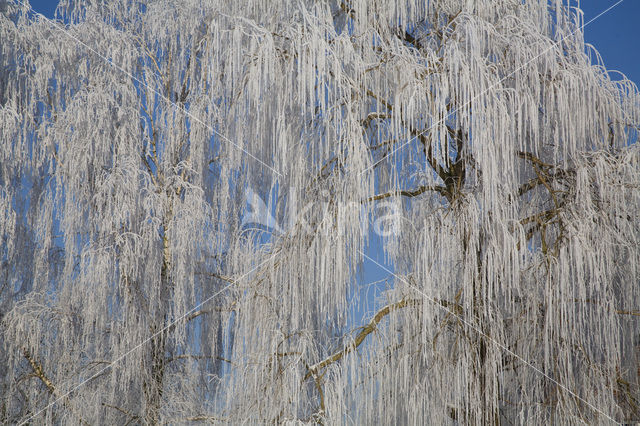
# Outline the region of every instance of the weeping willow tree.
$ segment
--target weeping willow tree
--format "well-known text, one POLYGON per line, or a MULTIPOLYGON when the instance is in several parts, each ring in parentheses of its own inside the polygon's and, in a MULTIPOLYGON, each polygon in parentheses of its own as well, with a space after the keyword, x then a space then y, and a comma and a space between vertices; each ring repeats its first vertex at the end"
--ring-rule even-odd
POLYGON ((0 20, 0 258, 0 422, 9 423, 117 424, 286 422, 414 424, 608 423, 640 420, 640 154, 637 142, 640 106, 637 88, 625 78, 613 80, 596 52, 583 41, 583 15, 574 3, 541 0, 307 1, 61 1, 56 22, 35 15, 21 2, 3 2, 0 20), (350 315, 367 257, 374 256, 387 283, 368 316, 350 315))

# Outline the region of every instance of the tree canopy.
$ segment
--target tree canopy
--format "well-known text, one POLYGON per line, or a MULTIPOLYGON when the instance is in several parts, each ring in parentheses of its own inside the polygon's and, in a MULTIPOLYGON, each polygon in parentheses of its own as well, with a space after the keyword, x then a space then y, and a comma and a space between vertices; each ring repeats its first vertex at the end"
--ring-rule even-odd
POLYGON ((584 44, 582 14, 574 1, 521 0, 243 0, 239 1, 61 0, 56 22, 32 14, 22 2, 4 2, 0 11, 0 346, 0 421, 4 423, 283 423, 287 422, 380 424, 603 424, 640 421, 640 154, 637 142, 640 120, 640 95, 629 79, 612 80, 596 51, 584 44), (387 278, 374 310, 354 328, 349 316, 365 259, 377 263, 387 278), (378 248, 384 261, 368 257, 378 248))

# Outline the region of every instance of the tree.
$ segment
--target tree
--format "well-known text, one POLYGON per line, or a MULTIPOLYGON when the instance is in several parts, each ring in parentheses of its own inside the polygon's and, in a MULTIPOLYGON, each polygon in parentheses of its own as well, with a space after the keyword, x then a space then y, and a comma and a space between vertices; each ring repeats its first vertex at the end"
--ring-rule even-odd
POLYGON ((612 81, 596 52, 584 44, 581 12, 571 3, 537 0, 327 1, 61 1, 56 23, 34 16, 20 3, 5 3, 0 20, 0 148, 0 309, 1 422, 102 423, 266 422, 487 424, 639 421, 640 159, 637 142, 640 106, 637 88, 626 79, 612 81), (348 296, 358 284, 359 270, 379 244, 388 285, 371 316, 350 331, 348 296))

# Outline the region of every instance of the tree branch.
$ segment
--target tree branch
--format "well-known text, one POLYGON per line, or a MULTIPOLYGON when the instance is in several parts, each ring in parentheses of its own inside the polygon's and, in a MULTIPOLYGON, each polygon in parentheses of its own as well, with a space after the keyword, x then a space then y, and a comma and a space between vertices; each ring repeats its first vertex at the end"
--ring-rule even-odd
MULTIPOLYGON (((35 377, 37 377, 46 387, 50 394, 57 398, 67 400, 66 395, 60 395, 53 383, 48 377, 45 373, 43 368, 41 364, 36 360, 25 347, 22 351, 25 358, 29 363, 33 371, 35 377)), ((68 407, 70 411, 74 416, 78 418, 79 422, 82 424, 88 425, 89 423, 85 420, 70 406, 70 404, 65 403, 64 405, 68 407)))
POLYGON ((105 403, 100 404, 105 407, 114 409, 120 412, 125 415, 130 419, 128 423, 135 420, 140 419, 140 416, 133 414, 126 410, 120 407, 113 405, 105 403))
POLYGON ((166 362, 167 364, 174 361, 185 359, 191 359, 196 360, 209 359, 223 361, 235 366, 234 362, 228 359, 218 356, 195 355, 187 354, 179 355, 167 358, 166 362))
POLYGON ((446 197, 447 192, 446 188, 442 186, 421 186, 413 190, 407 190, 393 191, 376 195, 371 197, 361 202, 366 202, 375 201, 387 198, 394 196, 399 196, 414 197, 428 191, 434 191, 446 197))
MULTIPOLYGON (((603 307, 610 311, 610 307, 599 301, 592 299, 580 299, 576 298, 573 302, 580 303, 584 303, 595 304, 603 307)), ((625 315, 636 316, 640 317, 640 310, 628 310, 616 309, 612 311, 620 315, 625 315)))
POLYGON ((358 348, 368 335, 375 331, 379 323, 390 313, 408 306, 414 305, 420 303, 420 300, 404 299, 402 301, 387 305, 380 309, 373 318, 358 334, 353 342, 334 354, 310 367, 302 380, 307 380, 314 375, 316 375, 319 370, 342 359, 346 355, 358 348))

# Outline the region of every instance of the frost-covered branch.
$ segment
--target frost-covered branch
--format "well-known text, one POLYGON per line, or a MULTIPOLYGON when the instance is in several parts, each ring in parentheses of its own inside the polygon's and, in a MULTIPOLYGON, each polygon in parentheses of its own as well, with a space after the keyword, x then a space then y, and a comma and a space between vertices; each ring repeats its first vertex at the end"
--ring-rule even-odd
POLYGON ((34 374, 45 386, 50 394, 55 398, 65 400, 63 405, 69 408, 74 417, 76 417, 81 424, 90 424, 78 413, 77 409, 73 408, 70 401, 68 401, 67 395, 61 394, 53 383, 46 374, 42 366, 25 347, 23 350, 23 355, 30 365, 34 374))
POLYGON ((441 186, 423 186, 425 185, 419 187, 414 190, 405 190, 383 193, 370 197, 365 201, 376 201, 395 196, 415 197, 425 192, 430 191, 436 192, 444 196, 447 192, 446 188, 441 186))
POLYGON ((356 335, 355 339, 341 350, 336 352, 327 358, 309 367, 307 372, 304 377, 304 380, 306 380, 314 375, 317 375, 320 370, 340 360, 345 356, 359 347, 364 341, 368 335, 376 331, 378 324, 390 313, 409 306, 413 306, 420 302, 419 300, 403 299, 401 301, 386 305, 378 311, 370 321, 369 323, 362 327, 360 332, 356 335))

